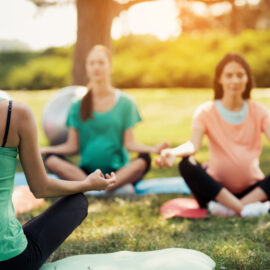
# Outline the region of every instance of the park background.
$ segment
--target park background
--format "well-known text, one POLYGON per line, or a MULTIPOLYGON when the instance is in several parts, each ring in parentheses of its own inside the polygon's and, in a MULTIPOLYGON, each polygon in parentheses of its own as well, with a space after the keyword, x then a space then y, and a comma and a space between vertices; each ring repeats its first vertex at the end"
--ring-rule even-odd
MULTIPOLYGON (((190 137, 192 115, 197 106, 203 102, 213 98, 211 87, 216 64, 227 52, 237 52, 244 56, 250 64, 256 80, 257 86, 251 97, 270 108, 270 14, 270 5, 268 0, 226 0, 178 1, 162 0, 158 1, 119 1, 121 5, 133 3, 121 12, 118 17, 124 26, 124 32, 115 38, 95 37, 111 48, 113 69, 112 78, 113 84, 135 97, 144 121, 137 126, 135 132, 138 141, 152 145, 168 140, 174 147, 184 142, 190 137), (173 1, 179 27, 168 35, 158 36, 159 30, 140 33, 127 29, 127 13, 133 8, 141 6, 137 23, 141 20, 140 14, 142 10, 149 9, 148 17, 149 23, 156 17, 163 25, 169 18, 152 13, 159 2, 170 5, 173 1)), ((249 219, 212 217, 203 220, 178 219, 163 221, 158 211, 163 202, 179 196, 175 194, 168 195, 153 195, 142 197, 89 198, 89 214, 87 219, 50 258, 50 261, 76 254, 112 252, 122 250, 142 251, 173 247, 191 248, 204 252, 217 262, 217 269, 270 269, 270 216, 249 219)), ((74 84, 82 84, 83 78, 77 77, 74 67, 75 63, 82 61, 75 56, 78 50, 78 40, 61 46, 44 45, 34 49, 25 40, 21 41, 7 35, 1 40, 1 29, 9 27, 10 21, 5 24, 1 20, 0 37, 0 89, 7 90, 13 99, 26 103, 32 108, 38 125, 40 145, 44 146, 48 144, 42 128, 42 109, 59 88, 74 84)), ((72 5, 74 10, 78 9, 79 1, 70 4, 70 1, 45 1, 29 0, 27 4, 36 5, 35 17, 43 17, 47 9, 60 9, 67 5, 72 5)), ((171 169, 160 170, 154 166, 146 178, 174 176, 178 175, 177 164, 171 169)), ((270 150, 269 144, 264 136, 263 141, 264 150, 261 159, 261 167, 266 174, 270 172, 269 158, 270 150)), ((41 212, 53 202, 49 199, 44 207, 19 216, 22 223, 41 212)), ((207 140, 204 140, 202 148, 196 157, 201 163, 208 160, 207 140)), ((97 40, 87 40, 86 36, 93 34, 90 26, 84 35, 89 49, 97 40)), ((109 1, 100 0, 95 2, 103 3, 104 12, 109 1)), ((46 35, 43 29, 36 37, 37 40, 46 35)), ((15 13, 24 13, 14 4, 15 13)), ((56 29, 60 18, 54 21, 56 29)), ((147 21, 143 24, 147 29, 147 21)), ((87 51, 87 47, 80 50, 87 51)))

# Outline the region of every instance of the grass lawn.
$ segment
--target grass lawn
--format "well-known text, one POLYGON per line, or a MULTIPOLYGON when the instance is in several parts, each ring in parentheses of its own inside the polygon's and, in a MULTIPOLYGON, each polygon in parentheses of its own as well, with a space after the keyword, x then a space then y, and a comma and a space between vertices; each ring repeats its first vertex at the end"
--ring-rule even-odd
MULTIPOLYGON (((89 215, 80 227, 76 229, 60 248, 50 257, 50 262, 70 255, 88 253, 103 253, 124 250, 143 251, 174 247, 195 249, 204 252, 217 262, 217 269, 238 269, 263 270, 270 269, 270 215, 257 218, 226 218, 212 217, 202 220, 176 219, 163 221, 159 213, 159 209, 162 203, 179 195, 171 194, 126 198, 122 197, 106 198, 89 198, 89 215)), ((191 133, 191 121, 193 112, 199 104, 212 98, 212 91, 191 89, 151 90, 138 89, 126 91, 136 99, 144 121, 137 126, 135 130, 136 138, 143 143, 153 145, 165 140, 176 146, 186 141, 191 133)), ((30 105, 34 112, 39 127, 39 143, 46 146, 47 142, 41 127, 41 118, 43 105, 54 95, 55 91, 11 91, 10 95, 15 99, 30 105)), ((173 168, 160 170, 154 166, 146 178, 178 175, 176 163, 173 168)), ((270 154, 269 143, 263 138, 264 149, 261 158, 261 167, 265 173, 270 173, 270 162, 267 158, 270 154)), ((253 95, 254 99, 261 102, 270 108, 270 96, 266 90, 254 90, 253 95)), ((45 207, 19 216, 19 220, 23 223, 38 214, 51 204, 53 200, 48 200, 45 207)), ((208 160, 207 142, 205 138, 202 148, 196 157, 200 162, 208 160)))

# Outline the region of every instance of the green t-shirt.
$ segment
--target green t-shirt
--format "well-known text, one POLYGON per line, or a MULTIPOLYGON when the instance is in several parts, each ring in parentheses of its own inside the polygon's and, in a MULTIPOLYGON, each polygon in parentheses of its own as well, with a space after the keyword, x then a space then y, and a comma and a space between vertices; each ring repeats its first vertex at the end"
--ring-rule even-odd
POLYGON ((119 97, 113 108, 108 111, 103 113, 93 112, 93 119, 89 119, 84 122, 81 120, 80 113, 80 108, 81 100, 78 100, 73 103, 70 109, 66 123, 67 126, 72 127, 78 130, 79 134, 81 161, 79 165, 82 168, 86 170, 90 173, 99 168, 104 173, 108 173, 119 169, 127 164, 129 160, 128 154, 123 145, 123 136, 125 131, 141 120, 136 104, 130 96, 118 90, 120 92, 119 97))

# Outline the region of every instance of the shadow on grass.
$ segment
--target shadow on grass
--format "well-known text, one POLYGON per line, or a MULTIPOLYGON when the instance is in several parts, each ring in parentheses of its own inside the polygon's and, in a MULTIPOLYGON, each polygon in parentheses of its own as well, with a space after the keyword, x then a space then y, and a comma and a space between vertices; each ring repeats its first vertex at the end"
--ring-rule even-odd
MULTIPOLYGON (((226 227, 222 231, 222 225, 225 222, 221 219, 214 218, 209 220, 202 220, 198 221, 183 219, 176 222, 169 222, 167 230, 158 228, 148 229, 134 226, 131 230, 122 228, 117 231, 110 233, 94 236, 90 234, 88 237, 82 235, 82 239, 69 239, 50 257, 49 261, 54 261, 69 256, 83 254, 110 253, 122 250, 137 251, 146 251, 169 248, 188 248, 200 251, 211 257, 217 264, 216 269, 235 269, 239 270, 248 269, 269 269, 270 264, 269 253, 269 247, 258 241, 252 241, 252 236, 243 238, 240 233, 241 227, 235 231, 232 228, 238 223, 236 218, 230 219, 226 227), (220 226, 220 229, 215 228, 220 226)), ((243 222, 243 225, 247 222, 243 222)))
POLYGON ((89 198, 89 214, 85 221, 78 227, 61 247, 50 257, 49 261, 54 261, 71 255, 115 252, 120 250, 143 251, 170 248, 190 248, 203 252, 212 258, 217 264, 217 269, 245 269, 249 270, 260 269, 269 269, 270 265, 270 259, 269 255, 270 249, 270 215, 257 218, 228 218, 210 217, 206 219, 198 220, 185 219, 179 218, 167 220, 163 220, 159 214, 159 210, 162 203, 170 199, 175 198, 176 194, 164 194, 139 197, 124 198, 120 197, 108 198, 89 198), (96 205, 96 209, 92 208, 96 205))

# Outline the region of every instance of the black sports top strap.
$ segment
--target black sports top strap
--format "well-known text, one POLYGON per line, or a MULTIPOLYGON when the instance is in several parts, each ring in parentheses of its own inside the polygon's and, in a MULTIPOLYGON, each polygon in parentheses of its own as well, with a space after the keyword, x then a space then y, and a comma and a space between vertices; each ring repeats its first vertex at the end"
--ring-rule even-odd
POLYGON ((9 131, 10 123, 12 108, 12 102, 13 101, 9 100, 8 112, 7 116, 6 125, 4 137, 2 147, 5 147, 6 144, 9 131))

